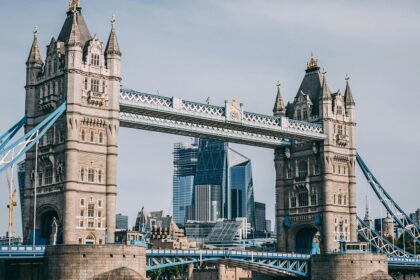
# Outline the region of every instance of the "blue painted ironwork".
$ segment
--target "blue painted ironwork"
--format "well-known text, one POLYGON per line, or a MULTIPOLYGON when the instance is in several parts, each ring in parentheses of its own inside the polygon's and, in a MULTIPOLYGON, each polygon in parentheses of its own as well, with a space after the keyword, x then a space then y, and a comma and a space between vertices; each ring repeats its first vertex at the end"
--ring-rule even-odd
POLYGON ((0 151, 4 150, 3 149, 15 135, 26 123, 27 120, 26 117, 24 117, 0 137, 0 151))
POLYGON ((388 266, 392 268, 405 268, 403 267, 410 268, 416 268, 420 269, 420 258, 409 258, 393 257, 389 257, 388 260, 388 266))
MULTIPOLYGON (((150 271, 162 268, 193 263, 198 264, 205 262, 229 263, 250 268, 254 270, 258 270, 285 275, 305 277, 309 277, 309 266, 310 255, 300 254, 274 253, 243 251, 213 250, 146 250, 146 270, 150 271)), ((30 246, 18 245, 16 246, 0 246, 0 259, 41 259, 46 257, 45 246, 30 246)), ((420 268, 420 258, 408 257, 401 257, 389 256, 387 265, 391 268, 420 268)))
POLYGON ((269 116, 243 111, 242 105, 236 103, 236 101, 226 102, 224 106, 217 106, 183 100, 179 98, 173 98, 138 92, 130 89, 120 89, 120 123, 122 127, 138 128, 142 129, 165 132, 195 137, 199 137, 272 148, 290 144, 291 140, 306 141, 315 141, 325 139, 322 125, 318 123, 312 123, 293 120, 283 117, 269 116))
POLYGON ((368 226, 360 217, 357 217, 358 227, 358 235, 371 246, 381 253, 385 254, 389 257, 408 258, 416 258, 416 255, 407 252, 400 248, 383 237, 377 232, 373 229, 368 226))
POLYGON ((249 267, 254 269, 269 270, 279 274, 308 277, 309 273, 309 263, 310 255, 304 254, 274 253, 246 251, 218 250, 147 250, 147 265, 146 270, 149 271, 172 266, 183 265, 193 263, 213 262, 232 263, 249 267))
POLYGON ((15 246, 0 246, 0 259, 35 259, 44 258, 45 256, 45 246, 30 246, 19 245, 15 246))
POLYGON ((420 243, 420 227, 411 220, 410 218, 402 209, 392 198, 388 193, 381 185, 367 166, 358 153, 356 158, 359 165, 363 173, 376 195, 384 206, 390 215, 391 215, 401 229, 402 229, 406 232, 413 238, 415 242, 420 243))
MULTIPOLYGON (((14 164, 30 149, 43 137, 48 130, 65 111, 66 109, 66 102, 61 105, 53 112, 47 117, 43 121, 33 128, 27 133, 9 145, 6 145, 0 152, 0 173, 1 173, 8 168, 14 164)), ((9 140, 12 135, 16 134, 16 130, 19 125, 16 125, 8 131, 14 131, 4 138, 9 140)), ((20 124, 20 129, 22 126, 20 124)))

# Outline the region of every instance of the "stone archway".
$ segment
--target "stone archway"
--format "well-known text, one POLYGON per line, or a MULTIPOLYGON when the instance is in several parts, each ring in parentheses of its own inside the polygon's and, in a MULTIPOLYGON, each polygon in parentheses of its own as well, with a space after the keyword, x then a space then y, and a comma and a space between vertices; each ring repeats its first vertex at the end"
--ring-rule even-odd
POLYGON ((85 244, 90 245, 95 245, 96 243, 96 238, 94 234, 92 233, 90 233, 85 239, 85 244))
POLYGON ((317 228, 316 228, 312 226, 307 226, 300 229, 296 232, 295 239, 295 252, 300 253, 312 254, 316 254, 319 253, 320 234, 317 228))
MULTIPOLYGON (((57 225, 59 225, 60 224, 59 219, 58 212, 51 208, 49 208, 44 211, 41 212, 39 216, 39 240, 41 244, 50 245, 52 240, 51 241, 53 230, 53 225, 55 219, 57 225)), ((58 239, 56 235, 56 237, 56 242, 58 239)))

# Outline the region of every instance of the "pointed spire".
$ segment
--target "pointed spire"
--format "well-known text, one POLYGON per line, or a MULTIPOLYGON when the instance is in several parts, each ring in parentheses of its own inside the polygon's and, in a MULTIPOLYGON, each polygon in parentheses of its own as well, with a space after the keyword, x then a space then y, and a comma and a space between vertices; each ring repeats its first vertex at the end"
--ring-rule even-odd
POLYGON ((42 64, 42 60, 38 43, 38 30, 36 26, 33 31, 34 37, 31 49, 29 54, 28 59, 26 63, 27 65, 32 64, 42 64))
POLYGON ((322 94, 320 95, 320 99, 323 100, 330 100, 331 98, 331 93, 329 89, 326 77, 326 73, 324 70, 322 73, 322 88, 321 86, 322 94))
POLYGON ((352 94, 351 89, 349 83, 349 79, 350 79, 349 75, 346 74, 346 79, 345 77, 346 83, 346 87, 344 97, 345 103, 347 106, 351 105, 355 105, 355 103, 352 94))
POLYGON ((280 82, 277 82, 277 94, 274 107, 273 110, 273 115, 276 116, 285 116, 285 107, 280 88, 281 85, 280 82))
POLYGON ((118 42, 115 27, 116 21, 115 16, 112 16, 111 22, 111 26, 112 26, 110 34, 105 50, 105 54, 107 55, 112 54, 117 55, 121 55, 121 53, 118 42))
POLYGON ((67 44, 72 46, 77 45, 82 45, 81 39, 81 35, 79 27, 76 18, 78 13, 76 10, 72 15, 73 18, 69 36, 67 42, 66 42, 67 44))

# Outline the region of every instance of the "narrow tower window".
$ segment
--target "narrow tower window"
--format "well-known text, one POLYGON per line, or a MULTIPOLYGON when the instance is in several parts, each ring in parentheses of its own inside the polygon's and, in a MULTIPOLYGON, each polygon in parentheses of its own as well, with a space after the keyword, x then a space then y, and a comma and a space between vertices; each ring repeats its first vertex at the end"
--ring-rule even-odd
POLYGON ((307 162, 305 161, 301 161, 299 164, 298 168, 299 176, 300 178, 304 178, 307 177, 308 173, 308 169, 307 162))
POLYGON ((92 79, 91 82, 91 91, 95 92, 99 92, 99 80, 92 79))
POLYGON ((88 182, 94 182, 94 169, 89 169, 88 172, 88 182))
POLYGON ((94 204, 89 204, 88 207, 88 217, 94 217, 94 204))
POLYGON ((102 170, 99 170, 98 173, 98 183, 102 183, 102 170))

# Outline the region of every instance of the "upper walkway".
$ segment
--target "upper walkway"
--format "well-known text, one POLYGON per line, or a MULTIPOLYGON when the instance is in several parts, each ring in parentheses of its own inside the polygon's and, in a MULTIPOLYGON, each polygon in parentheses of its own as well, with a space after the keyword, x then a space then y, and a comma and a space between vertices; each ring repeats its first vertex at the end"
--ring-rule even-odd
POLYGON ((217 106, 189 101, 174 97, 167 97, 139 92, 129 89, 120 89, 120 123, 122 127, 136 128, 194 137, 209 138, 230 142, 273 148, 289 144, 291 140, 308 141, 325 139, 323 132, 322 124, 299 121, 283 117, 277 117, 247 112, 243 110, 242 104, 238 104, 235 99, 230 102, 226 101, 224 106, 217 106))

